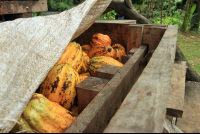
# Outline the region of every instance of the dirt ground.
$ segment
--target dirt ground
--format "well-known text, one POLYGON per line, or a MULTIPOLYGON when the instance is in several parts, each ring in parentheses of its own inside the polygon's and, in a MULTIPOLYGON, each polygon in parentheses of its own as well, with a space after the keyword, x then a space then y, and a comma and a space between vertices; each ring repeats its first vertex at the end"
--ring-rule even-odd
POLYGON ((187 133, 200 133, 200 82, 188 81, 186 83, 185 93, 184 104, 183 116, 182 118, 178 118, 177 121, 176 125, 184 132, 187 133))

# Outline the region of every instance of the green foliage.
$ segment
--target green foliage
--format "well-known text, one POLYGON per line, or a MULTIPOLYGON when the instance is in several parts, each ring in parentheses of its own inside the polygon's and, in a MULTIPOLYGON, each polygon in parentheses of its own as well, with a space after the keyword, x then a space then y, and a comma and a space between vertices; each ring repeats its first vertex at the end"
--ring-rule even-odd
POLYGON ((37 12, 32 12, 32 17, 33 17, 37 16, 37 12))
POLYGON ((144 0, 132 0, 132 4, 138 4, 139 5, 143 4, 144 0))
POLYGON ((109 12, 100 16, 98 19, 98 20, 111 19, 115 19, 115 15, 118 14, 114 11, 116 10, 113 10, 109 12))
POLYGON ((191 21, 193 16, 193 14, 196 9, 196 4, 193 4, 193 5, 190 10, 189 21, 189 25, 191 26, 195 23, 191 21))
POLYGON ((48 0, 47 2, 48 6, 48 10, 51 11, 59 11, 59 12, 67 10, 74 7, 83 1, 84 0, 48 0))
MULTIPOLYGON (((166 16, 163 17, 162 22, 163 24, 172 25, 178 25, 179 27, 180 28, 183 22, 184 15, 185 14, 180 12, 181 10, 179 9, 176 11, 169 12, 169 16, 168 17, 164 11, 164 15, 166 16)), ((155 24, 160 24, 161 19, 159 18, 161 17, 156 17, 148 19, 153 22, 155 24)))

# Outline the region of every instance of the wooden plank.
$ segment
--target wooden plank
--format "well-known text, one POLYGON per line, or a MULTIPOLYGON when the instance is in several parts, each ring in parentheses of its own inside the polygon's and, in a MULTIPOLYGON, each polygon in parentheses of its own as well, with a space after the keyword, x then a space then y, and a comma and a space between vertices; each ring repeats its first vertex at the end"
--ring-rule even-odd
POLYGON ((122 24, 136 24, 136 20, 119 20, 115 19, 117 20, 96 20, 95 23, 109 23, 122 24))
POLYGON ((143 36, 142 43, 150 44, 150 49, 148 50, 155 50, 161 40, 161 39, 163 36, 163 35, 167 28, 166 26, 149 25, 144 25, 143 36))
POLYGON ((0 13, 3 14, 12 14, 19 13, 34 12, 47 11, 48 9, 47 4, 47 0, 40 0, 38 1, 0 1, 0 13))
POLYGON ((77 91, 78 108, 78 113, 80 114, 85 108, 92 100, 102 89, 106 84, 109 80, 101 78, 94 77, 92 76, 88 76, 87 78, 80 83, 75 87, 77 91))
POLYGON ((104 65, 102 66, 95 71, 95 77, 102 78, 106 79, 111 80, 116 73, 122 68, 118 66, 106 65, 104 65))
POLYGON ((32 17, 32 13, 31 12, 28 12, 20 14, 20 18, 27 18, 32 17))
POLYGON ((133 48, 129 51, 128 55, 129 54, 133 55, 138 49, 139 48, 133 48))
POLYGON ((130 30, 129 31, 130 33, 128 37, 127 49, 127 53, 133 48, 139 48, 142 42, 143 27, 142 25, 130 25, 129 28, 130 30))
POLYGON ((149 44, 149 52, 151 50, 155 50, 156 49, 164 34, 167 28, 168 27, 161 27, 153 26, 151 27, 150 36, 150 40, 148 44, 149 44))
POLYGON ((150 38, 150 35, 151 27, 155 25, 153 24, 145 24, 147 25, 142 25, 144 26, 143 30, 143 34, 142 43, 144 43, 149 44, 150 40, 149 42, 150 38))
POLYGON ((128 94, 122 103, 120 107, 110 121, 107 127, 104 132, 109 133, 109 132, 113 133, 117 133, 121 132, 126 133, 163 133, 163 125, 166 113, 166 102, 167 102, 170 85, 170 81, 175 57, 176 45, 177 38, 178 26, 169 25, 167 30, 164 35, 159 45, 153 54, 152 57, 140 76, 137 81, 133 86, 128 94))
POLYGON ((78 133, 87 132, 93 133, 98 132, 103 132, 109 121, 114 114, 129 91, 132 86, 137 80, 145 66, 141 66, 140 67, 139 62, 144 56, 147 52, 147 46, 142 45, 137 51, 127 62, 119 71, 106 85, 97 95, 90 103, 79 115, 67 129, 65 132, 68 133, 73 133, 80 132, 78 133))
POLYGON ((186 61, 182 61, 181 63, 175 63, 173 67, 170 86, 169 92, 169 96, 167 102, 167 115, 169 115, 177 117, 182 117, 184 105, 185 88, 186 70, 186 61))

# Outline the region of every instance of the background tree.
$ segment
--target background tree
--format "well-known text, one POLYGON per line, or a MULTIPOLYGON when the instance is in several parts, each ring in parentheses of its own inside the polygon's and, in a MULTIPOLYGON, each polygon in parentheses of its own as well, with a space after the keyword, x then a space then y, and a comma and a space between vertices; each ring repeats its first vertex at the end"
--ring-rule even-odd
POLYGON ((190 30, 190 31, 194 31, 192 30, 197 31, 198 31, 199 27, 200 19, 200 0, 193 0, 193 4, 196 4, 196 11, 195 9, 194 14, 191 21, 192 23, 190 30))
POLYGON ((188 21, 190 8, 191 8, 191 0, 187 0, 186 5, 186 10, 184 19, 183 24, 181 28, 181 31, 184 32, 186 31, 188 21))

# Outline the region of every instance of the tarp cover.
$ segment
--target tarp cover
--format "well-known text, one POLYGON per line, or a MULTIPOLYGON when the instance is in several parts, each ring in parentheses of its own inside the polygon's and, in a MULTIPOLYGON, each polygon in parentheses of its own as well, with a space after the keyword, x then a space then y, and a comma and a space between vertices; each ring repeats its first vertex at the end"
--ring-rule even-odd
POLYGON ((45 78, 47 74, 51 69, 57 61, 62 54, 68 43, 77 37, 92 25, 105 10, 108 6, 112 0, 85 0, 84 2, 73 8, 55 15, 45 16, 41 16, 30 18, 22 18, 11 21, 0 23, 0 132, 8 133, 13 127, 20 116, 24 110, 30 99, 38 87, 45 78))

